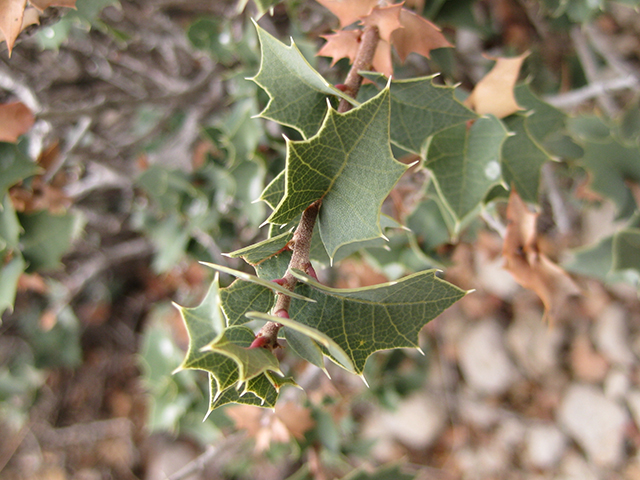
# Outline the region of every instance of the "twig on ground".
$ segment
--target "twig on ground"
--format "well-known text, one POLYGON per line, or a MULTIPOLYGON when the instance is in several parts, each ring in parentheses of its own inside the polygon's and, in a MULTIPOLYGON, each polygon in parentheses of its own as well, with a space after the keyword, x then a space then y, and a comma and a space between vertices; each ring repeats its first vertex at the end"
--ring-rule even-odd
POLYGON ((553 166, 551 162, 546 162, 542 167, 542 172, 543 184, 546 185, 548 198, 552 210, 552 214, 558 231, 563 237, 571 233, 571 220, 555 177, 553 173, 553 166))
MULTIPOLYGON (((591 83, 601 80, 601 74, 589 45, 586 37, 579 26, 575 26, 570 33, 572 39, 579 59, 588 81, 591 83)), ((614 116, 618 111, 618 107, 613 100, 608 94, 608 92, 603 92, 596 97, 599 105, 610 116, 614 116)))
POLYGON ((43 176, 43 180, 46 184, 52 179, 64 164, 68 158, 70 154, 75 148, 88 130, 92 122, 91 118, 87 116, 81 116, 79 119, 75 127, 70 130, 67 141, 63 149, 49 169, 45 173, 43 176))
POLYGON ((550 104, 558 108, 567 109, 573 108, 588 100, 620 90, 640 88, 640 81, 633 75, 629 75, 620 77, 593 82, 584 87, 561 94, 546 96, 543 99, 550 104))

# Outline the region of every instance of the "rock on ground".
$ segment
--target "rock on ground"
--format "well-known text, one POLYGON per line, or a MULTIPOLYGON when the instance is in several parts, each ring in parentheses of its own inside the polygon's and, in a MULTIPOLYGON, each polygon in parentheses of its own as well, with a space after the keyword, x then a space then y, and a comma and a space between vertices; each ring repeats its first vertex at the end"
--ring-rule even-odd
POLYGON ((598 466, 607 467, 614 467, 620 464, 624 456, 624 432, 628 417, 626 410, 617 403, 607 398, 598 388, 589 385, 575 384, 569 387, 563 399, 558 412, 558 420, 565 430, 584 450, 589 460, 598 466))

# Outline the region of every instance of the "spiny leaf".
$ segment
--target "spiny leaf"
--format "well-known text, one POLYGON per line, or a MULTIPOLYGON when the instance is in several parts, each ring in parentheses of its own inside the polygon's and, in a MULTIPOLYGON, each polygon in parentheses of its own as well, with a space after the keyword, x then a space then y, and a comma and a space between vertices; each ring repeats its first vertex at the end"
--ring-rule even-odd
POLYGON ((9 309, 13 310, 14 303, 17 290, 17 284, 20 277, 24 271, 26 266, 26 263, 21 255, 17 254, 5 264, 0 266, 0 325, 1 323, 1 317, 5 310, 9 309))
POLYGON ((20 233, 22 229, 17 217, 13 204, 9 195, 5 195, 1 205, 0 206, 0 259, 4 252, 2 251, 9 249, 13 249, 18 246, 20 233))
POLYGON ((260 196, 259 200, 263 201, 274 210, 285 194, 286 175, 285 177, 286 170, 283 170, 267 185, 260 196))
POLYGON ((215 409, 231 403, 257 406, 267 408, 274 408, 278 397, 278 391, 266 379, 266 374, 263 374, 247 382, 251 384, 251 388, 261 395, 257 395, 254 391, 248 390, 243 392, 235 386, 231 386, 221 391, 218 388, 214 378, 210 374, 210 402, 208 414, 215 409))
MULTIPOLYGON (((454 96, 454 88, 433 84, 433 76, 403 80, 393 80, 390 85, 391 103, 391 115, 390 128, 391 140, 402 148, 419 155, 423 153, 425 143, 429 137, 449 127, 477 118, 476 114, 460 103, 454 96)), ((388 82, 384 75, 373 73, 364 73, 363 76, 374 82, 378 87, 383 88, 388 82)))
POLYGON ((241 326, 234 326, 227 329, 216 339, 208 345, 204 347, 203 351, 217 353, 225 356, 233 360, 237 364, 239 369, 238 373, 240 382, 244 382, 261 374, 267 371, 272 371, 282 375, 279 366, 279 362, 272 352, 261 348, 247 348, 234 342, 229 334, 234 330, 239 329, 251 331, 245 327, 241 326))
POLYGON ((52 215, 47 210, 35 213, 18 215, 25 233, 20 237, 23 255, 28 262, 30 270, 43 269, 53 269, 59 267, 61 259, 70 247, 76 219, 74 214, 68 213, 61 215, 52 215))
POLYGON ((272 307, 274 300, 273 291, 262 285, 237 279, 230 286, 220 290, 220 300, 222 309, 227 319, 227 324, 231 326, 245 324, 248 320, 244 315, 250 311, 255 311, 266 312, 272 307))
POLYGON ((183 361, 178 370, 187 369, 200 369, 207 370, 210 364, 203 359, 209 355, 201 350, 204 347, 220 336, 226 327, 224 319, 220 310, 219 297, 218 275, 217 273, 205 297, 197 307, 191 308, 184 307, 174 303, 174 305, 179 311, 187 331, 189 339, 189 344, 187 353, 183 361))
POLYGON ((389 128, 390 98, 388 89, 384 89, 377 96, 353 110, 343 114, 331 109, 317 135, 308 140, 299 142, 287 141, 287 160, 285 194, 268 221, 272 223, 284 224, 296 218, 308 205, 319 199, 323 199, 318 221, 320 236, 331 258, 340 246, 348 243, 380 237, 380 209, 384 199, 407 168, 393 158, 389 144, 389 128))
MULTIPOLYGON (((291 320, 310 327, 327 336, 343 350, 353 364, 355 373, 362 374, 367 358, 376 351, 395 348, 418 348, 418 332, 428 322, 465 295, 465 291, 437 277, 434 270, 420 272, 406 277, 396 282, 356 289, 333 289, 320 284, 300 271, 291 271, 302 284, 296 289, 318 302, 314 304, 292 300, 290 311, 291 320)), ((331 355, 332 359, 340 364, 339 360, 331 355)))
POLYGON ((342 28, 369 14, 378 3, 378 0, 351 0, 347 1, 343 0, 317 0, 318 2, 337 16, 340 22, 340 27, 342 28))
POLYGON ((252 282, 270 289, 274 292, 282 294, 305 301, 313 302, 315 301, 290 291, 275 282, 271 282, 250 274, 232 269, 231 268, 215 264, 204 262, 199 262, 202 264, 211 268, 229 274, 246 281, 252 282))
POLYGON ((614 236, 612 248, 613 256, 612 271, 634 270, 640 274, 640 228, 627 228, 617 232, 614 236))
POLYGON ((629 181, 640 183, 640 149, 636 146, 627 146, 611 135, 609 127, 600 119, 594 116, 570 119, 569 127, 577 136, 581 137, 581 145, 584 150, 584 157, 579 161, 590 174, 590 187, 598 193, 613 200, 617 206, 620 217, 627 218, 635 212, 637 207, 632 194, 627 185, 629 181))
POLYGON ((16 145, 0 142, 0 196, 4 196, 8 189, 15 184, 26 178, 41 172, 41 169, 22 152, 16 145))
POLYGON ((403 27, 400 21, 402 6, 402 4, 395 4, 383 7, 379 6, 375 7, 371 12, 371 13, 362 19, 362 24, 365 26, 373 26, 377 27, 381 39, 387 42, 391 42, 391 34, 396 30, 403 27))
POLYGON ((412 51, 428 58, 430 58, 430 51, 434 49, 441 48, 452 47, 436 25, 421 16, 416 14, 409 10, 403 8, 400 13, 400 22, 404 28, 394 30, 391 36, 391 42, 395 47, 403 63, 412 51))
POLYGON ((547 152, 536 142, 530 133, 526 123, 527 117, 520 115, 512 115, 504 120, 508 129, 515 134, 505 140, 502 150, 502 174, 505 184, 509 186, 513 184, 523 200, 527 202, 538 203, 538 189, 540 181, 540 169, 545 162, 552 159, 547 152))
POLYGON ((438 192, 453 215, 457 223, 456 230, 463 219, 478 207, 491 187, 499 183, 501 177, 500 158, 501 147, 507 136, 507 131, 502 123, 492 115, 477 119, 470 128, 460 124, 435 134, 429 145, 425 166, 433 172, 438 192))
POLYGON ((263 241, 235 251, 225 255, 232 258, 242 258, 248 263, 252 265, 256 265, 268 258, 282 251, 291 240, 293 237, 293 231, 285 231, 284 233, 267 239, 263 241))
POLYGON ((307 62, 293 42, 288 47, 276 39, 256 24, 261 46, 262 57, 260 69, 252 80, 264 89, 270 97, 269 103, 259 115, 296 129, 306 138, 315 134, 320 127, 327 110, 327 96, 337 96, 353 103, 353 99, 339 90, 333 87, 317 72, 307 62))
POLYGON ((327 41, 318 52, 316 56, 324 56, 332 58, 331 67, 339 60, 343 58, 348 58, 351 65, 354 61, 360 44, 361 30, 341 30, 334 33, 320 36, 327 41))
POLYGON ((10 56, 14 45, 17 38, 22 29, 23 21, 23 16, 26 5, 26 0, 2 0, 0 3, 0 32, 6 41, 9 55, 10 56))

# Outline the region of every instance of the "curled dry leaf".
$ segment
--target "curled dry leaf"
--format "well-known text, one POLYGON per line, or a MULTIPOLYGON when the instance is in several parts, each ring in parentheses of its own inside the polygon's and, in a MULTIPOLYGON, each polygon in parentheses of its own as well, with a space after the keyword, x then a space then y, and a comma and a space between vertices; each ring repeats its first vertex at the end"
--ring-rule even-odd
POLYGON ((391 77, 393 73, 393 69, 391 57, 391 47, 389 43, 381 39, 378 43, 372 64, 373 70, 383 74, 387 77, 391 77))
POLYGON ((26 4, 26 0, 0 0, 0 31, 7 44, 8 51, 10 57, 16 39, 23 28, 23 17, 26 4))
POLYGON ((373 9, 377 6, 379 0, 317 0, 318 2, 337 16, 340 22, 340 27, 343 28, 358 20, 370 14, 373 9))
POLYGON ((12 143, 17 142, 19 137, 28 131, 33 125, 35 121, 35 117, 29 108, 21 102, 13 102, 0 105, 0 141, 12 143))
POLYGON ((524 60, 530 52, 525 52, 519 56, 511 58, 490 58, 496 61, 496 63, 488 74, 480 80, 464 103, 470 108, 480 115, 488 114, 492 114, 499 118, 503 118, 516 112, 523 109, 518 105, 514 95, 514 88, 519 76, 521 67, 524 60))
POLYGON ((503 255, 506 261, 505 268, 510 271, 516 281, 522 286, 535 292, 541 299, 545 307, 545 317, 551 320, 557 317, 567 298, 580 293, 580 289, 566 272, 540 251, 536 231, 536 222, 538 214, 531 212, 514 189, 512 189, 507 210, 507 217, 508 223, 503 248, 503 255))
POLYGON ((436 25, 424 18, 406 9, 402 9, 399 17, 401 25, 405 28, 397 29, 391 34, 391 42, 395 47, 401 60, 404 62, 410 52, 414 52, 424 56, 430 59, 430 51, 434 49, 453 46, 449 43, 436 25))
POLYGON ((47 7, 61 7, 76 8, 75 3, 76 5, 76 0, 29 0, 29 3, 34 7, 43 12, 47 7))
POLYGON ((396 30, 403 27, 400 21, 402 3, 391 5, 392 6, 374 8, 369 15, 363 18, 362 22, 364 26, 376 26, 379 32, 380 38, 387 42, 391 42, 391 34, 396 30))

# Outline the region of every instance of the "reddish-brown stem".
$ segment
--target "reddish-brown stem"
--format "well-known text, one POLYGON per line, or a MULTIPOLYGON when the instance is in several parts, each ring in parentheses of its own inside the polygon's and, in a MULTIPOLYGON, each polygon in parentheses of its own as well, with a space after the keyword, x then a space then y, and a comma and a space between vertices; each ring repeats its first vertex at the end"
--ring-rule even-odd
MULTIPOLYGON (((282 279, 278 279, 277 283, 283 285, 288 291, 293 291, 297 283, 297 279, 292 275, 291 270, 296 269, 303 271, 316 278, 315 272, 310 261, 311 238, 322 200, 320 199, 310 205, 303 213, 299 224, 290 243, 293 253, 286 273, 282 279)), ((357 72, 371 69, 374 56, 380 38, 377 26, 366 26, 362 35, 359 49, 353 64, 348 74, 343 87, 345 92, 355 99, 364 78, 357 72)), ((268 322, 260 330, 250 348, 265 348, 272 350, 278 347, 277 337, 279 330, 283 325, 277 322, 268 322)), ((278 293, 273 311, 281 318, 288 318, 289 307, 291 302, 291 297, 278 293)), ((349 111, 352 107, 350 103, 345 100, 341 99, 338 108, 338 112, 343 113, 349 111)))

